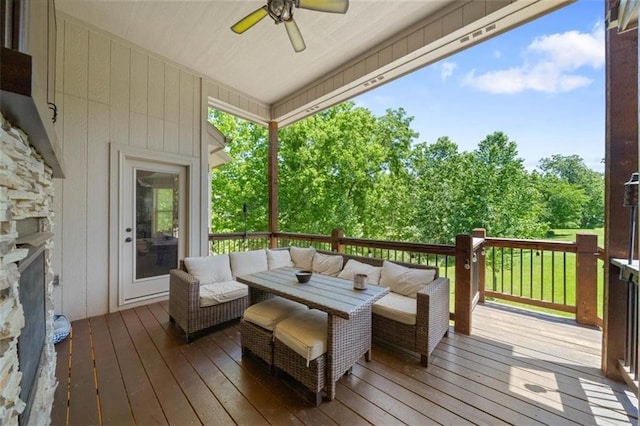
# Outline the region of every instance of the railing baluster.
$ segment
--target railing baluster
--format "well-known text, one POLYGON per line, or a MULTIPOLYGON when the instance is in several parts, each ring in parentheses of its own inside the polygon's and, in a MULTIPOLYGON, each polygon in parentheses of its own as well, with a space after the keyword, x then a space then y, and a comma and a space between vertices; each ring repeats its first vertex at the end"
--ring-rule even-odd
POLYGON ((555 252, 552 251, 551 254, 551 283, 552 287, 551 296, 551 301, 555 303, 555 252))
POLYGON ((530 274, 529 281, 529 287, 530 292, 529 293, 529 297, 533 299, 534 298, 533 293, 533 276, 534 272, 533 263, 533 251, 534 250, 530 249, 530 267, 529 276, 530 274))
POLYGON ((563 300, 563 304, 566 305, 567 303, 567 274, 566 259, 567 253, 563 251, 563 296, 564 294, 563 300))
POLYGON ((510 248, 510 260, 509 258, 510 264, 510 294, 514 294, 513 291, 513 286, 514 282, 513 275, 513 248, 510 248))

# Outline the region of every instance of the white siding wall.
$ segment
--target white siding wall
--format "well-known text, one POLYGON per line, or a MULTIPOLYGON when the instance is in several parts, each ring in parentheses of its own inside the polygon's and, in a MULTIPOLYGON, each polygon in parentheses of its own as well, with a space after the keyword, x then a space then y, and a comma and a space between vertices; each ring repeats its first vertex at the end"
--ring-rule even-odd
MULTIPOLYGON (((161 152, 201 158, 201 130, 203 118, 202 83, 199 77, 101 32, 91 29, 59 15, 57 21, 57 48, 56 99, 59 110, 59 119, 55 126, 62 147, 67 179, 56 180, 54 272, 60 275, 60 286, 55 288, 54 295, 56 310, 76 319, 107 313, 109 304, 109 262, 117 259, 109 259, 109 212, 115 213, 116 206, 109 206, 109 144, 114 143, 161 152)), ((196 176, 196 194, 191 194, 192 208, 200 208, 201 196, 208 197, 200 188, 202 179, 196 176)), ((189 247, 201 247, 201 241, 192 241, 189 247)))

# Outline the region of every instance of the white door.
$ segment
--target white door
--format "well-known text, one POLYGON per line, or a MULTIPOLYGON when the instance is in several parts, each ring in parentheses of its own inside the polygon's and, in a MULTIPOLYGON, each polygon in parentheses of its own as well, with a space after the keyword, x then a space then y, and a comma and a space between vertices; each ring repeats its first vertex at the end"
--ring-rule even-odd
POLYGON ((121 187, 120 234, 120 302, 126 303, 163 295, 169 291, 169 270, 178 267, 178 259, 184 258, 187 231, 186 208, 187 197, 186 190, 186 166, 152 162, 126 158, 124 164, 123 179, 121 187))

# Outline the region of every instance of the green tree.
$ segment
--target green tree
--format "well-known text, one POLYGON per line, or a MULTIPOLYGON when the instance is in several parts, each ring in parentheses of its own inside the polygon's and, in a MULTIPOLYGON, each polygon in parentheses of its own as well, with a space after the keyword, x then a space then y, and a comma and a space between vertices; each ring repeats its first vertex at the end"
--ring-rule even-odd
POLYGON ((543 207, 539 192, 531 182, 529 174, 524 167, 522 159, 518 157, 517 144, 509 139, 503 132, 494 132, 479 143, 478 149, 471 153, 466 166, 467 182, 463 187, 464 199, 460 213, 466 230, 470 230, 477 227, 485 228, 489 235, 505 237, 528 238, 538 237, 544 234, 546 226, 542 220, 543 207))
MULTIPOLYGON (((575 228, 592 228, 604 226, 604 179, 602 174, 588 168, 581 157, 577 155, 564 156, 559 154, 542 159, 539 164, 543 181, 538 187, 545 188, 547 193, 551 187, 558 186, 558 182, 563 182, 564 194, 571 199, 563 203, 557 204, 555 213, 561 218, 569 217, 578 214, 580 219, 575 222, 575 228), (571 212, 560 212, 556 209, 563 205, 568 209, 574 210, 571 212), (584 194, 583 198, 577 197, 578 192, 584 194), (568 191, 570 186, 572 190, 568 191)), ((560 198, 560 194, 555 194, 556 199, 560 198)))
POLYGON ((458 146, 445 137, 441 137, 434 144, 420 143, 415 146, 412 153, 410 167, 414 184, 413 196, 415 200, 416 208, 415 222, 417 240, 434 243, 451 243, 457 233, 469 231, 462 230, 463 222, 459 213, 460 204, 464 202, 462 189, 465 182, 465 156, 458 152, 458 146))
POLYGON ((217 128, 231 140, 227 150, 233 160, 224 166, 214 169, 211 174, 212 220, 212 229, 216 232, 239 232, 244 230, 243 204, 247 203, 247 231, 266 231, 268 227, 268 212, 267 175, 268 133, 266 128, 215 110, 210 110, 209 119, 217 128))

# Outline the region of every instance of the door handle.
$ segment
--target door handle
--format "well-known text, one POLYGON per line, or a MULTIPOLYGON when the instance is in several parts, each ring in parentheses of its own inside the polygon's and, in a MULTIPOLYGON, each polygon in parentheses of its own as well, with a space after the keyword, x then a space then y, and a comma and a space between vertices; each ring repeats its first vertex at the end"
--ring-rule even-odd
POLYGON ((127 237, 125 240, 125 242, 129 243, 130 241, 131 243, 132 239, 131 237, 127 237))

